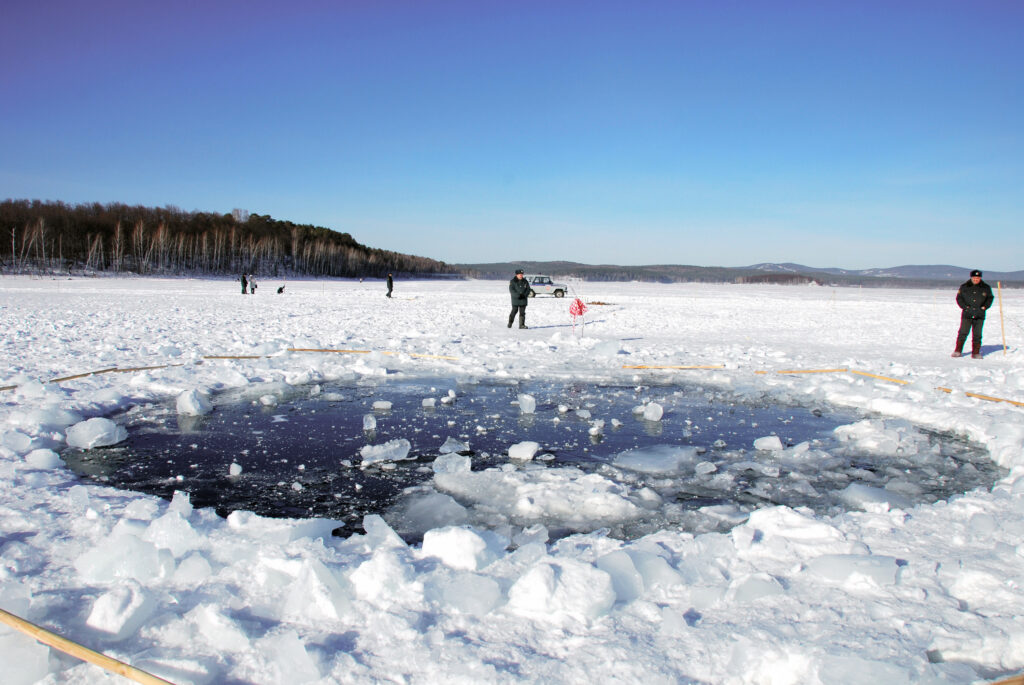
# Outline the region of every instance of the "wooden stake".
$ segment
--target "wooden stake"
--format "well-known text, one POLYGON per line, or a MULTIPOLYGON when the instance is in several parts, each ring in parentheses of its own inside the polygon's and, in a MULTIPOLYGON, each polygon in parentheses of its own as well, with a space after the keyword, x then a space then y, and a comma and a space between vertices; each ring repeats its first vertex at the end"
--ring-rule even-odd
MULTIPOLYGON (((778 374, 793 374, 816 373, 833 373, 846 372, 849 370, 845 368, 834 368, 830 369, 819 369, 797 370, 781 370, 774 372, 778 374)), ((768 371, 760 371, 755 371, 756 374, 762 375, 772 373, 768 371)))
POLYGON ((31 637, 41 643, 116 674, 145 685, 174 685, 170 682, 134 667, 83 646, 38 626, 0 608, 0 622, 8 625, 31 637))
POLYGON ((910 383, 910 381, 893 378, 875 374, 854 370, 850 370, 850 373, 856 374, 873 378, 884 380, 891 382, 905 385, 910 383))
POLYGON ((966 396, 974 398, 997 402, 1004 402, 1018 406, 1024 407, 1024 402, 1020 402, 1003 398, 999 398, 970 392, 965 392, 966 396))
MULTIPOLYGON (((290 352, 307 352, 330 353, 361 354, 372 354, 371 350, 326 349, 317 348, 286 348, 290 352)), ((441 359, 457 361, 460 358, 449 356, 424 354, 414 353, 408 353, 410 357, 419 358, 426 358, 441 359)), ((381 354, 391 356, 402 354, 401 352, 387 351, 380 351, 381 354)))
POLYGON ((1004 357, 1006 355, 1007 351, 1003 310, 1001 285, 1001 281, 997 281, 997 288, 999 299, 1000 317, 1002 336, 1004 357))
POLYGON ((409 356, 416 358, 426 358, 448 360, 454 361, 458 361, 460 359, 458 357, 439 355, 435 355, 415 353, 409 353, 409 356))
POLYGON ((115 367, 110 368, 63 377, 51 379, 49 382, 54 383, 81 378, 83 378, 94 375, 113 372, 117 370, 115 367))
POLYGON ((629 369, 721 369, 726 367, 723 365, 674 365, 670 366, 646 365, 624 365, 620 368, 629 369))
POLYGON ((118 368, 113 370, 114 372, 121 373, 126 373, 160 369, 178 366, 183 366, 183 364, 170 364, 168 365, 162 365, 150 366, 127 368, 118 368))

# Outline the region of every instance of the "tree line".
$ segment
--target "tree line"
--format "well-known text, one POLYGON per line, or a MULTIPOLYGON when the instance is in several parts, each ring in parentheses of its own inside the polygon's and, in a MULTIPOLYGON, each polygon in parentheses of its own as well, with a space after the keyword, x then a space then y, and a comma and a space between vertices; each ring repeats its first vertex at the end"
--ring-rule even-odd
POLYGON ((235 275, 249 272, 266 276, 379 277, 390 273, 431 277, 459 274, 456 268, 433 259, 366 247, 347 234, 308 224, 298 224, 236 209, 233 213, 187 212, 172 206, 156 208, 113 203, 89 203, 72 205, 61 202, 10 199, 0 202, 0 231, 7 233, 0 249, 0 269, 9 273, 132 273, 142 275, 235 275))

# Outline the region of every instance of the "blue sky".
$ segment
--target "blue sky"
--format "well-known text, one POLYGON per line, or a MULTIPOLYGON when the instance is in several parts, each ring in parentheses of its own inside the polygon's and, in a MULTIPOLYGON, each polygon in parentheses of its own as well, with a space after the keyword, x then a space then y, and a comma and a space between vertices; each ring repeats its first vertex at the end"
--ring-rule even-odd
POLYGON ((348 232, 363 244, 455 262, 565 259, 589 263, 741 265, 770 260, 849 268, 948 263, 991 270, 1024 269, 1024 4, 1013 0, 746 2, 373 1, 295 2, 80 2, 5 0, 0 21, 0 196, 70 202, 117 202, 221 212, 237 208, 348 232))

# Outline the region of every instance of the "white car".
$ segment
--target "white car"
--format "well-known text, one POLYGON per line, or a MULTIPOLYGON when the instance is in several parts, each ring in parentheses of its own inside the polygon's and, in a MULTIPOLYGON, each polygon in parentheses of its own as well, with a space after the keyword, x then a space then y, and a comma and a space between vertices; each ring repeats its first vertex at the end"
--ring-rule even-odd
POLYGON ((546 275, 530 274, 525 274, 524 279, 529 283, 531 288, 530 297, 534 297, 538 294, 550 294, 557 298, 562 298, 568 293, 568 286, 563 283, 553 282, 550 276, 546 275))

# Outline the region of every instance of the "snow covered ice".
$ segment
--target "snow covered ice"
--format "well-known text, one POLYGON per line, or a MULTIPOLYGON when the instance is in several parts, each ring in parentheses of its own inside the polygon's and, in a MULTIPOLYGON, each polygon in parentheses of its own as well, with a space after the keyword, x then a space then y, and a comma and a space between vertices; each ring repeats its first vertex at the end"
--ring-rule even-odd
POLYGON ((367 465, 381 462, 405 460, 408 456, 412 444, 407 440, 403 439, 397 439, 378 445, 368 445, 363 447, 360 452, 363 464, 367 465))
POLYGON ((213 408, 212 403, 202 394, 197 389, 181 392, 176 401, 176 406, 179 414, 198 416, 210 413, 213 408))
POLYGON ((127 432, 125 428, 106 418, 96 417, 78 423, 68 428, 66 432, 66 442, 73 447, 86 448, 107 446, 116 444, 127 438, 127 432))
POLYGON ((532 395, 524 393, 520 393, 517 397, 518 404, 523 414, 533 414, 536 409, 536 400, 532 395))
MULTIPOLYGON (((584 337, 573 334, 566 303, 551 299, 530 304, 531 329, 509 337, 504 283, 407 282, 408 297, 382 307, 375 283, 290 281, 286 296, 238 298, 233 280, 0 278, 1 386, 16 386, 0 396, 0 607, 176 683, 427 682, 720 682, 741 683, 974 682, 1024 670, 1024 589, 1024 408, 968 397, 965 392, 1024 400, 1024 359, 1015 345, 1006 356, 994 347, 999 324, 989 320, 983 361, 948 358, 959 315, 951 292, 724 285, 591 284, 591 297, 611 304, 593 307, 584 337), (391 408, 358 405, 353 432, 362 436, 363 416, 371 408, 377 431, 402 432, 398 402, 372 384, 394 375, 517 383, 537 402, 503 433, 466 398, 438 391, 412 395, 416 412, 470 411, 484 433, 388 434, 372 443, 370 472, 421 448, 433 453, 419 481, 400 497, 398 518, 367 515, 358 525, 328 518, 268 518, 241 510, 221 517, 186 494, 193 475, 187 439, 163 499, 79 478, 55 459, 83 449, 114 455, 157 403, 170 403, 180 424, 215 420, 218 396, 247 392, 252 409, 295 426, 290 397, 321 385, 330 402, 369 382, 367 402, 392 402, 391 408), (718 415, 681 422, 665 377, 751 403, 847 408, 858 417, 836 432, 827 452, 811 442, 789 444, 756 425, 746 443, 688 450, 683 431, 707 434, 718 415), (611 443, 625 416, 537 391, 537 379, 639 388, 638 406, 660 405, 663 415, 642 422, 653 447, 619 451, 599 467, 543 462, 548 444, 515 463, 507 457, 543 422, 583 432, 580 451, 611 443), (667 496, 706 497, 708 489, 743 476, 762 505, 749 511, 717 500, 700 509, 702 519, 727 522, 709 533, 674 522, 625 540, 609 531, 664 507, 667 496), (950 474, 976 467, 953 459, 936 435, 971 441, 1004 469, 993 485, 932 501, 926 495, 950 474), (842 500, 846 507, 770 506, 770 485, 784 478, 842 500), (850 368, 909 381, 900 385, 850 373, 779 375, 777 369, 850 368), (637 371, 621 365, 723 364, 716 370, 637 371), (161 367, 58 382, 48 380, 97 369, 161 367), (500 439, 493 468, 478 469, 481 445, 500 439), (177 397, 191 410, 209 392, 212 413, 177 412, 177 397), (357 355, 288 352, 289 348, 369 350, 357 355), (679 493, 680 473, 700 479, 701 492, 679 493), (395 531, 404 525, 421 527, 413 545, 395 531), (606 420, 602 435, 587 436, 593 420, 606 420), (831 482, 790 478, 816 471, 831 482), (215 355, 258 355, 259 359, 209 359, 215 355)), ((1 629, 0 650, 5 682, 112 682, 98 668, 56 655, 27 637, 1 629)), ((226 440, 219 476, 246 480, 259 462, 226 440)), ((297 440, 283 491, 312 472, 297 440)), ((1004 291, 1007 322, 1024 321, 1020 292, 1004 291)), ((359 471, 356 450, 337 457, 337 472, 359 471)))

